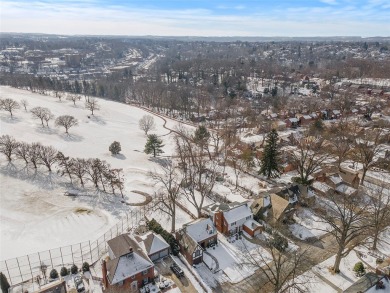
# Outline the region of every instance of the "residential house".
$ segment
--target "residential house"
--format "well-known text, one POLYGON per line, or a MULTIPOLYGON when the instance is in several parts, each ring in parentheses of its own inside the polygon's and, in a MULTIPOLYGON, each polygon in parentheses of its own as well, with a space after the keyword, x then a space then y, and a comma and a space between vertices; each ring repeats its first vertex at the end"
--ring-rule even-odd
POLYGON ((251 222, 246 222, 253 219, 253 215, 249 206, 249 202, 233 202, 231 203, 217 203, 206 206, 203 209, 204 213, 208 215, 213 222, 216 227, 218 231, 226 235, 231 235, 243 231, 246 223, 247 225, 246 230, 251 230, 252 226, 251 222))
POLYGON ((312 116, 308 115, 304 115, 300 117, 299 120, 299 125, 302 126, 306 126, 313 122, 313 120, 312 116))
POLYGON ((289 118, 285 120, 286 126, 288 128, 297 128, 299 125, 299 121, 298 119, 294 117, 295 118, 289 118))
POLYGON ((126 290, 136 291, 144 285, 152 281, 154 277, 154 265, 146 253, 142 248, 137 240, 131 234, 122 234, 108 241, 107 242, 109 259, 102 262, 102 266, 103 282, 106 289, 111 287, 125 291, 126 290))
POLYGON ((176 233, 176 238, 179 243, 180 251, 185 257, 190 265, 202 263, 203 259, 203 250, 217 243, 217 231, 211 219, 207 218, 208 219, 199 219, 185 225, 180 229, 176 233))
POLYGON ((316 181, 313 182, 312 186, 314 190, 318 193, 322 195, 326 195, 334 192, 343 195, 354 195, 359 191, 349 184, 354 184, 355 187, 358 182, 359 177, 354 177, 351 175, 347 175, 346 171, 343 175, 348 181, 345 181, 339 172, 333 173, 324 173, 316 174, 316 181))
POLYGON ((288 217, 290 215, 291 215, 294 210, 289 202, 289 201, 277 194, 273 193, 271 194, 270 195, 270 204, 271 210, 270 208, 271 213, 268 215, 268 219, 273 222, 277 222, 282 221, 288 217))
POLYGON ((135 238, 151 260, 154 261, 158 260, 168 255, 170 251, 170 246, 162 237, 162 236, 151 231, 148 231, 148 232, 140 236, 135 236, 135 238))

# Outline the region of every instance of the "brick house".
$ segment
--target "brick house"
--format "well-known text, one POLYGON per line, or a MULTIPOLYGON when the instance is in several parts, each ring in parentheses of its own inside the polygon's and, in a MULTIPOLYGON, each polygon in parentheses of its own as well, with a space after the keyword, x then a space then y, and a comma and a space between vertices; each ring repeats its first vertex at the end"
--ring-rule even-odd
POLYGON ((253 215, 248 202, 233 202, 231 203, 217 203, 206 206, 203 209, 204 213, 208 215, 214 224, 218 231, 226 235, 232 235, 236 233, 240 232, 244 230, 252 230, 252 226, 249 220, 253 220, 253 215), (246 228, 244 229, 244 225, 246 228))
POLYGON ((288 128, 295 128, 299 126, 299 121, 298 119, 294 117, 295 118, 289 118, 285 120, 286 126, 288 128))
POLYGON ((102 262, 102 268, 103 282, 106 289, 112 288, 114 290, 124 291, 128 290, 136 292, 139 288, 153 280, 154 276, 154 265, 153 263, 139 244, 137 240, 130 234, 122 234, 108 241, 107 242, 109 259, 102 262))
POLYGON ((304 115, 300 117, 299 120, 299 125, 302 126, 306 126, 313 122, 314 121, 312 117, 309 115, 304 115))
POLYGON ((202 263, 203 259, 203 250, 217 243, 217 231, 211 219, 207 218, 205 219, 199 219, 185 225, 180 229, 176 233, 176 238, 179 243, 180 251, 185 257, 190 265, 202 263))

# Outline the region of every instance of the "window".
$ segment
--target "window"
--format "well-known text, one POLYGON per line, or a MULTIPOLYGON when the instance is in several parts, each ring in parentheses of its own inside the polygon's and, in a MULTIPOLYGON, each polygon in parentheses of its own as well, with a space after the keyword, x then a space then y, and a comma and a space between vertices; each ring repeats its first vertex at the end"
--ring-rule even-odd
POLYGON ((144 275, 148 274, 148 269, 144 271, 141 273, 144 275))
POLYGON ((236 222, 232 222, 231 225, 232 226, 236 225, 236 222))
POLYGON ((200 256, 201 255, 201 251, 200 250, 196 250, 194 254, 193 255, 194 258, 196 258, 200 256))
POLYGON ((131 276, 131 279, 134 280, 135 279, 135 275, 131 276))

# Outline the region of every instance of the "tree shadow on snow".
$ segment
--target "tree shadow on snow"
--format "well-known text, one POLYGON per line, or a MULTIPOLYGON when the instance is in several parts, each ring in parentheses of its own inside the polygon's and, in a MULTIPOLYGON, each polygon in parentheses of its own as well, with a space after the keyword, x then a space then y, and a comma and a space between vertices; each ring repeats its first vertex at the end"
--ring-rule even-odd
POLYGON ((46 170, 41 170, 39 167, 36 169, 31 166, 23 165, 25 166, 20 166, 16 165, 10 162, 8 164, 0 167, 0 171, 3 175, 15 178, 26 181, 35 185, 43 189, 53 189, 57 187, 60 187, 61 179, 57 174, 53 172, 49 172, 46 170))
POLYGON ((166 165, 168 160, 167 158, 159 157, 150 157, 148 160, 152 162, 156 163, 162 166, 165 166, 166 165))
POLYGON ((59 134, 59 135, 63 140, 71 142, 79 142, 83 140, 84 138, 82 136, 75 134, 71 134, 61 133, 63 134, 59 134))
POLYGON ((99 116, 90 115, 88 116, 90 121, 94 122, 100 125, 106 125, 106 121, 102 118, 99 116))
POLYGON ((126 156, 122 154, 117 154, 115 155, 110 155, 114 158, 116 158, 121 160, 125 160, 126 158, 126 156))
POLYGON ((0 117, 1 121, 6 122, 4 123, 14 124, 18 123, 22 120, 18 117, 15 117, 15 116, 11 118, 12 117, 8 116, 1 115, 0 117))
POLYGON ((48 127, 43 127, 41 126, 35 129, 35 131, 39 133, 52 135, 53 134, 57 133, 56 129, 55 129, 48 127))

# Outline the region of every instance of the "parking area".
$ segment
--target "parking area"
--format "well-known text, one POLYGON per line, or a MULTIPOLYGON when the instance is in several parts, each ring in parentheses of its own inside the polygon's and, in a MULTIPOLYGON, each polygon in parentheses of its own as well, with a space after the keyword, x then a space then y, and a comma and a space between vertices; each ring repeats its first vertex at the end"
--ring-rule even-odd
POLYGON ((174 281, 178 288, 183 292, 193 293, 197 293, 198 292, 186 276, 182 277, 179 279, 173 272, 170 268, 173 262, 172 257, 168 256, 164 258, 159 260, 160 261, 155 262, 155 267, 159 273, 161 275, 170 279, 174 281))

